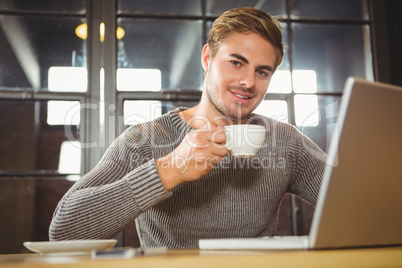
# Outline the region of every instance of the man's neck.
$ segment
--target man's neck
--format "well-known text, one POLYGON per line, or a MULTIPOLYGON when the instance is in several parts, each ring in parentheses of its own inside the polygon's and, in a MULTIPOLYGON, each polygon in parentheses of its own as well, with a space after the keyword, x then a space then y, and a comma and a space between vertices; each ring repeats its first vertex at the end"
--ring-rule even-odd
POLYGON ((201 107, 200 103, 199 105, 196 106, 186 110, 180 112, 179 115, 183 121, 193 128, 198 129, 203 127, 209 122, 213 121, 213 117, 212 117, 207 113, 205 113, 201 107))

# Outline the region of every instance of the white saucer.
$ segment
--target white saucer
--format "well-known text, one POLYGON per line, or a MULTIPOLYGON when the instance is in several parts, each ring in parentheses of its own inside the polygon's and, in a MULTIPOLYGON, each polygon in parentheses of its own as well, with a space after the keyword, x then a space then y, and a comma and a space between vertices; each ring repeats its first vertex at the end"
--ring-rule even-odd
POLYGON ((89 254, 93 250, 104 250, 109 248, 115 245, 117 241, 116 239, 112 239, 108 240, 76 240, 54 241, 32 242, 25 242, 23 243, 25 247, 34 252, 42 254, 89 254))

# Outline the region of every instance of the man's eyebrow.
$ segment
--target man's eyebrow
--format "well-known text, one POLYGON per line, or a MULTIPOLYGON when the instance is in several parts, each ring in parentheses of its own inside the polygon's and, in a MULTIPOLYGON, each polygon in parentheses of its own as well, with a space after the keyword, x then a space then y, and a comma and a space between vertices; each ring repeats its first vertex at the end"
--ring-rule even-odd
MULTIPOLYGON (((232 54, 229 55, 233 57, 234 57, 243 62, 247 64, 250 62, 247 59, 241 55, 236 53, 232 53, 232 54)), ((272 72, 275 69, 271 66, 267 65, 261 65, 257 67, 260 69, 264 69, 272 72)))
POLYGON ((275 69, 271 66, 267 65, 263 65, 259 66, 260 69, 264 69, 268 71, 273 72, 274 70, 275 69))
POLYGON ((231 53, 233 54, 230 54, 230 56, 234 57, 242 61, 247 64, 249 63, 247 59, 239 54, 235 53, 231 53))

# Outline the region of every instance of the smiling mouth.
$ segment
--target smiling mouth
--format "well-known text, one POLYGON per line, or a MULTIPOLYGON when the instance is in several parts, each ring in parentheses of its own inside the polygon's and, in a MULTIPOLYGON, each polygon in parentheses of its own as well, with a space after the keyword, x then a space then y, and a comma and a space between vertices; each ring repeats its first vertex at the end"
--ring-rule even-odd
POLYGON ((249 96, 240 95, 235 93, 231 93, 233 94, 237 97, 245 100, 252 99, 252 97, 247 97, 249 96))

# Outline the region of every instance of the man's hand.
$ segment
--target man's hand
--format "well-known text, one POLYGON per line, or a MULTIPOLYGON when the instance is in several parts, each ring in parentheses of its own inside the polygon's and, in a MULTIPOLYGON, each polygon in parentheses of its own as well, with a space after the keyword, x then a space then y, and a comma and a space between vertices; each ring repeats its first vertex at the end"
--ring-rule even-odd
POLYGON ((167 190, 171 190, 182 182, 196 180, 207 173, 223 160, 222 159, 228 154, 228 149, 224 146, 226 141, 226 136, 223 128, 219 127, 214 123, 209 123, 201 129, 199 129, 189 132, 178 147, 172 152, 170 154, 155 161, 162 183, 167 190))

